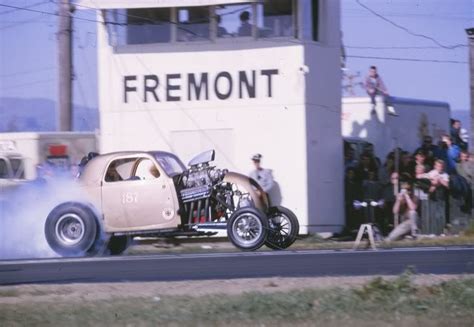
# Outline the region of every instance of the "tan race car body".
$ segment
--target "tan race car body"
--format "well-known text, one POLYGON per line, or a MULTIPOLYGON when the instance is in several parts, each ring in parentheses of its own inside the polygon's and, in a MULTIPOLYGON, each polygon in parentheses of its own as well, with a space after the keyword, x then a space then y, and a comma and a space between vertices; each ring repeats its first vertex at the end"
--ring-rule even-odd
MULTIPOLYGON (((161 156, 179 161, 177 157, 169 153, 161 152, 116 152, 95 157, 87 164, 78 181, 88 200, 103 221, 104 230, 109 233, 149 231, 167 229, 179 228, 186 225, 188 217, 183 215, 183 207, 179 200, 179 193, 175 184, 176 175, 171 177, 157 159, 161 156), (130 177, 123 168, 124 179, 111 181, 106 178, 110 165, 118 161, 129 161, 130 177), (136 176, 144 172, 138 172, 139 165, 145 161, 158 171, 158 177, 152 178, 148 176, 136 176)), ((226 172, 222 182, 237 184, 250 195, 256 207, 264 212, 268 210, 268 202, 263 194, 247 176, 233 172, 226 172)), ((179 162, 184 173, 186 168, 179 162)))

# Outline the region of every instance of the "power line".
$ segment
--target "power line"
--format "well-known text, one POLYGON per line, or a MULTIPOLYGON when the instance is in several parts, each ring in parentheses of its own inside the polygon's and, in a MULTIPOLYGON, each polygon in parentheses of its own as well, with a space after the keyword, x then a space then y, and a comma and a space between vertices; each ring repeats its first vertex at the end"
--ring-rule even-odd
MULTIPOLYGON (((15 12, 19 10, 22 10, 39 6, 51 2, 49 1, 44 1, 36 3, 27 6, 25 7, 20 7, 23 9, 17 8, 0 12, 0 15, 3 15, 15 12)), ((7 5, 6 7, 8 7, 7 5)))
POLYGON ((45 16, 41 15, 40 16, 26 20, 22 21, 18 21, 9 25, 4 26, 0 28, 0 30, 4 30, 12 28, 18 26, 27 24, 38 23, 51 23, 48 21, 38 21, 45 16))
POLYGON ((413 32, 407 28, 389 19, 378 13, 369 7, 363 4, 362 4, 360 0, 356 0, 357 5, 358 4, 374 15, 394 26, 397 28, 402 30, 411 35, 429 40, 438 45, 439 47, 449 49, 453 49, 463 47, 467 47, 467 45, 461 44, 454 45, 450 46, 445 45, 441 43, 435 39, 431 37, 427 36, 423 34, 413 32))
POLYGON ((465 61, 446 60, 428 59, 404 58, 390 57, 370 56, 346 55, 350 58, 369 59, 383 60, 402 61, 423 62, 445 63, 460 64, 466 64, 469 62, 465 61))
MULTIPOLYGON (((9 6, 11 5, 0 4, 0 7, 5 7, 32 12, 34 12, 44 14, 61 17, 68 17, 68 16, 57 13, 32 9, 25 7, 9 6)), ((99 23, 103 23, 100 21, 91 19, 76 17, 74 17, 75 19, 90 22, 99 23)), ((123 24, 108 22, 104 22, 107 24, 117 25, 121 25, 123 24)))

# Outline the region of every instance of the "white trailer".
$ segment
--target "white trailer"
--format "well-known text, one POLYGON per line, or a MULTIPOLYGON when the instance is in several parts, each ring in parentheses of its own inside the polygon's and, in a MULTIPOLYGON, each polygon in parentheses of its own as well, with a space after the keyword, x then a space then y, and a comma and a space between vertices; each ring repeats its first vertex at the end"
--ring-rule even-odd
POLYGON ((70 166, 78 163, 82 157, 86 155, 90 152, 95 152, 98 148, 98 143, 95 133, 85 132, 22 132, 18 133, 0 133, 0 167, 2 167, 0 177, 0 181, 7 182, 7 180, 31 180, 36 178, 36 166, 47 161, 54 164, 66 165, 70 166))
POLYGON ((393 106, 393 114, 388 111, 381 98, 377 98, 374 110, 369 97, 347 97, 342 99, 342 134, 344 139, 350 142, 365 141, 373 144, 376 155, 383 161, 386 155, 396 147, 399 147, 406 151, 413 152, 421 145, 423 136, 428 135, 432 136, 434 143, 438 142, 443 134, 449 133, 450 117, 450 107, 448 103, 442 102, 395 97, 391 97, 390 105, 393 106))

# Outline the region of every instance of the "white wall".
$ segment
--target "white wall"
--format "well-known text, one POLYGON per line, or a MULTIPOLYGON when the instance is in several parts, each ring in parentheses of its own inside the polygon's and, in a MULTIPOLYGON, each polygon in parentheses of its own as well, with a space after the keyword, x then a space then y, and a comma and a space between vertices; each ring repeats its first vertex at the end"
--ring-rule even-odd
POLYGON ((340 62, 340 27, 339 16, 333 14, 339 12, 339 1, 322 1, 320 7, 323 17, 320 27, 320 43, 308 42, 305 47, 305 61, 310 70, 306 76, 306 120, 308 171, 308 211, 312 217, 310 231, 336 231, 344 224, 343 161, 343 148, 341 134, 341 73, 339 68, 340 62))

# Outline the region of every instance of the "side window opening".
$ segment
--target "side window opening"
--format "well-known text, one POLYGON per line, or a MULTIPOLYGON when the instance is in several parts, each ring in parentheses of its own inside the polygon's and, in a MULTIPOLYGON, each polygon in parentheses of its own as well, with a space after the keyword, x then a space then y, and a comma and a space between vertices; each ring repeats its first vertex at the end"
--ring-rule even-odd
POLYGON ((293 9, 293 1, 283 0, 273 0, 271 1, 265 1, 257 5, 258 37, 262 38, 281 37, 295 37, 295 25, 293 9))
POLYGON ((114 182, 121 181, 129 179, 132 175, 132 171, 135 161, 136 163, 137 158, 128 158, 122 159, 115 160, 110 163, 105 176, 105 182, 114 182))
POLYGON ((14 158, 10 160, 14 177, 15 178, 19 179, 23 179, 25 178, 24 169, 24 163, 22 159, 18 158, 14 158))
POLYGON ((6 161, 4 159, 0 159, 0 179, 5 179, 9 177, 8 168, 6 161))
POLYGON ((143 180, 152 180, 157 178, 161 175, 158 169, 154 163, 150 159, 144 158, 146 159, 140 159, 137 164, 135 170, 134 177, 133 175, 132 179, 143 180))
POLYGON ((210 39, 210 8, 206 6, 201 7, 188 7, 178 8, 178 13, 177 17, 178 23, 178 42, 189 41, 201 41, 210 39))

